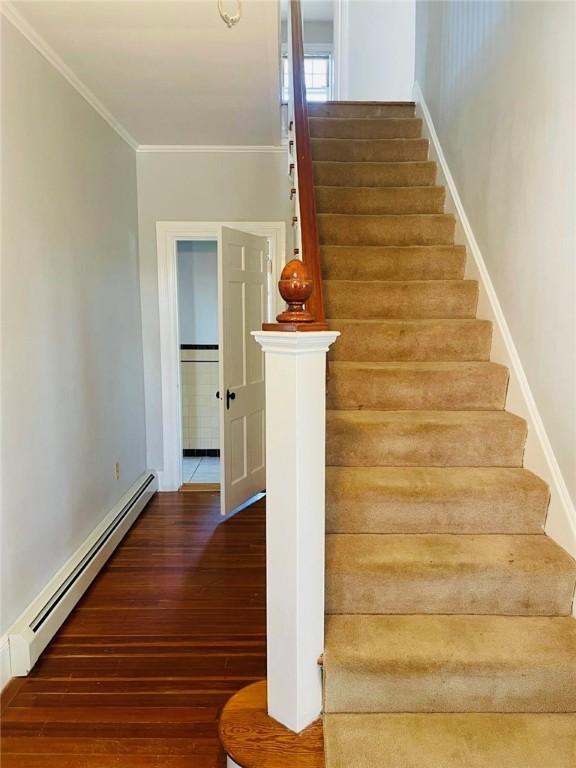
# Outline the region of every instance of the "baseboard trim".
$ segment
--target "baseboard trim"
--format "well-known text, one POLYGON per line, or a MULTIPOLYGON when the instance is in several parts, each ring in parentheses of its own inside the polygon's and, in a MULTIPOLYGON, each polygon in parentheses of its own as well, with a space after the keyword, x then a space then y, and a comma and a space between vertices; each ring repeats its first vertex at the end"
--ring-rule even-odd
POLYGON ((145 472, 121 498, 65 564, 27 608, 7 633, 9 641, 9 663, 10 675, 14 677, 27 675, 58 630, 154 494, 158 489, 158 481, 154 472, 145 472))
POLYGON ((12 677, 10 661, 9 640, 8 634, 4 634, 0 639, 0 690, 4 689, 12 677))
POLYGON ((545 480, 550 487, 551 497, 545 528, 547 534, 576 558, 576 511, 553 450, 504 314, 481 251, 474 234, 436 132, 431 115, 420 87, 417 81, 413 89, 417 115, 423 119, 423 130, 430 143, 430 158, 438 162, 439 182, 446 186, 446 210, 454 214, 456 218, 456 241, 465 244, 471 258, 467 262, 466 277, 478 279, 480 288, 478 316, 493 321, 493 337, 491 359, 508 366, 510 373, 506 407, 526 420, 528 425, 528 435, 524 459, 524 466, 545 480))

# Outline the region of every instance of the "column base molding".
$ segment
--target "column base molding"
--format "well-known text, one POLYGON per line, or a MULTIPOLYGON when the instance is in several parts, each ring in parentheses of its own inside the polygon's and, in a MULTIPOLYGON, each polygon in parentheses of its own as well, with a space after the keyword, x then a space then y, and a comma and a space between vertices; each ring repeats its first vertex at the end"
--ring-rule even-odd
POLYGON ((304 730, 297 734, 282 725, 267 714, 267 686, 264 680, 252 684, 238 691, 225 705, 220 718, 219 729, 220 740, 228 757, 228 766, 236 766, 242 768, 324 768, 324 752, 322 719, 318 719, 304 730))

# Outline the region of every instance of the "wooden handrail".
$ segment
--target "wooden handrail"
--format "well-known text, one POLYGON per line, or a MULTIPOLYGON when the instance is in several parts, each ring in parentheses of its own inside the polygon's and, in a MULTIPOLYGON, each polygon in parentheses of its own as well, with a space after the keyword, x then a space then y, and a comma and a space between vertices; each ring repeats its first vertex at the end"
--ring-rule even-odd
MULTIPOLYGON (((324 311, 319 239, 316 211, 312 155, 306 95, 302 15, 300 0, 290 0, 292 71, 293 113, 290 117, 295 133, 295 143, 290 141, 289 146, 294 155, 296 185, 291 183, 290 197, 294 198, 297 188, 299 208, 299 218, 294 217, 292 221, 300 227, 300 249, 304 269, 298 270, 300 280, 308 278, 311 282, 311 291, 299 320, 293 308, 279 315, 277 324, 263 324, 263 330, 323 330, 327 328, 324 311)), ((285 293, 288 288, 287 275, 284 275, 279 287, 282 296, 287 302, 291 301, 285 293)))
POLYGON ((322 282, 320 262, 320 252, 315 200, 312 155, 306 95, 302 15, 300 0, 291 0, 292 73, 294 108, 294 124, 296 136, 296 160, 297 164, 302 254, 302 259, 313 282, 312 293, 307 303, 307 308, 317 322, 324 322, 325 318, 322 291, 322 282))

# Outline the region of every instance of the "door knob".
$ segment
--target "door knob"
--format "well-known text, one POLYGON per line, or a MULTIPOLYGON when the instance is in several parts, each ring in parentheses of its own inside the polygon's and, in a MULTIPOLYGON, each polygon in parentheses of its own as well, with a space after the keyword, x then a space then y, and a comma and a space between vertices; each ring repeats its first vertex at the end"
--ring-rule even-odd
POLYGON ((226 391, 226 399, 227 409, 231 408, 230 407, 230 402, 231 400, 235 400, 236 396, 236 392, 230 392, 229 388, 226 391))

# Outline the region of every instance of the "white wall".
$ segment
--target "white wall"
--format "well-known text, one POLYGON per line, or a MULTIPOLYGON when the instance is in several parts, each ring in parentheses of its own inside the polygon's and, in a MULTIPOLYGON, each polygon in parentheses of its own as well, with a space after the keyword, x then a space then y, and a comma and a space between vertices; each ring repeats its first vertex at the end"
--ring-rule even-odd
POLYGON ((138 285, 136 180, 135 153, 7 21, 2 21, 2 480, 2 632, 6 630, 145 469, 145 442, 142 343, 138 285), (114 479, 115 461, 121 464, 121 480, 114 479))
POLYGON ((178 243, 177 262, 179 331, 181 344, 218 344, 218 286, 217 243, 213 241, 182 241, 178 243))
POLYGON ((339 74, 340 98, 346 100, 411 100, 414 77, 415 18, 415 0, 341 0, 335 22, 336 65, 339 74))
POLYGON ((163 469, 158 287, 157 266, 156 221, 290 221, 291 212, 287 171, 287 158, 285 152, 147 152, 137 154, 138 182, 141 292, 144 352, 148 465, 155 469, 163 469))
POLYGON ((575 151, 576 121, 574 40, 576 17, 575 4, 562 2, 417 2, 416 76, 430 110, 449 165, 488 268, 553 449, 573 500, 576 496, 576 168, 575 151))

